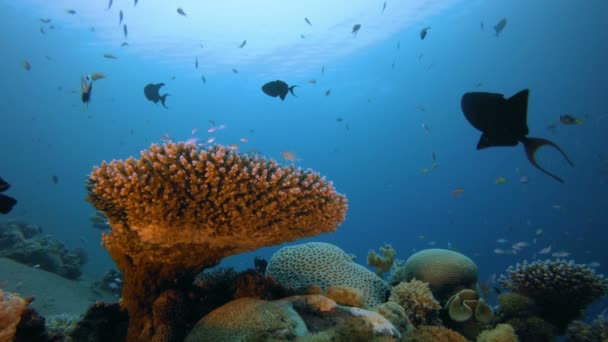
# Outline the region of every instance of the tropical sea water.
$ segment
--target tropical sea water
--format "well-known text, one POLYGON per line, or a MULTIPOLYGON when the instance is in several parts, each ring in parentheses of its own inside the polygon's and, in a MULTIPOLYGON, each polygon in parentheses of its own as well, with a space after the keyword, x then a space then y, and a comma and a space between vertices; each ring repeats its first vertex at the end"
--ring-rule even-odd
MULTIPOLYGON (((0 86, 1 98, 0 176, 13 185, 8 193, 19 201, 13 212, 2 217, 41 225, 45 231, 72 247, 84 246, 90 254, 84 277, 97 278, 114 265, 100 243, 101 232, 91 227, 92 206, 85 201, 85 177, 100 161, 133 157, 168 133, 176 141, 197 137, 203 142, 213 135, 220 144, 239 144, 243 153, 253 149, 283 162, 280 152, 291 151, 297 156, 296 166, 314 169, 327 177, 350 200, 347 218, 337 231, 307 240, 332 242, 364 262, 368 251, 390 242, 403 260, 415 251, 430 247, 453 248, 471 257, 478 265, 482 280, 517 262, 543 257, 537 253, 544 247, 567 252, 577 263, 599 262, 598 273, 604 272, 608 259, 606 252, 608 149, 608 111, 605 106, 608 55, 607 2, 599 0, 477 1, 387 1, 386 11, 382 12, 383 1, 314 1, 296 4, 267 0, 253 5, 231 0, 220 4, 142 0, 136 7, 129 1, 116 0, 108 11, 106 1, 93 2, 24 0, 0 2, 3 40, 0 86), (529 165, 521 146, 475 150, 480 133, 468 124, 460 109, 460 96, 469 91, 497 92, 509 96, 526 87, 531 91, 528 120, 531 136, 549 138, 563 148, 576 165, 572 169, 556 151, 546 148, 538 151, 539 162, 566 180, 562 185, 529 165), (266 96, 260 89, 264 83, 277 79, 300 86, 283 101, 266 96), (102 72, 108 77, 94 83, 91 103, 86 108, 80 101, 80 77, 93 72, 102 72), (167 109, 146 100, 142 89, 147 83, 166 83, 161 92, 168 92, 167 109), (495 248, 507 249, 520 240, 530 245, 513 255, 497 254, 495 248), (582 125, 567 126, 559 123, 559 115, 571 114, 585 121, 582 125), (498 38, 492 27, 503 17, 509 22, 498 38), (130 34, 124 38, 117 11, 122 10, 130 34), (211 121, 227 126, 222 132, 206 133, 211 121), (423 41, 418 34, 423 27, 431 27, 423 41), (353 24, 363 25, 356 36, 350 32, 353 24), (21 66, 25 59, 32 65, 28 72, 21 66), (506 184, 496 184, 497 177, 506 177, 506 184), (175 13, 181 5, 188 17, 175 13), (104 53, 114 54, 118 59, 103 58, 104 53), (458 187, 465 191, 457 197, 453 193, 458 187), (432 170, 434 153, 438 167, 432 170), (52 19, 47 25, 40 18, 52 19)), ((225 259, 222 265, 249 268, 255 255, 269 258, 280 245, 225 259)))

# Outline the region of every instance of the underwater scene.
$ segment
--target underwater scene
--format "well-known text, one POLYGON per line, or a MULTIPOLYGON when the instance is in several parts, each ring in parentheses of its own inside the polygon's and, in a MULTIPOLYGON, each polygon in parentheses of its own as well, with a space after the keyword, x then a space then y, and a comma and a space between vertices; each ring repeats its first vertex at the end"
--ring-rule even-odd
POLYGON ((608 2, 604 0, 309 0, 305 1, 169 0, 0 0, 0 21, 3 28, 0 127, 0 342, 73 341, 315 341, 608 341, 608 250, 608 201, 608 112, 605 99, 608 76, 608 2))

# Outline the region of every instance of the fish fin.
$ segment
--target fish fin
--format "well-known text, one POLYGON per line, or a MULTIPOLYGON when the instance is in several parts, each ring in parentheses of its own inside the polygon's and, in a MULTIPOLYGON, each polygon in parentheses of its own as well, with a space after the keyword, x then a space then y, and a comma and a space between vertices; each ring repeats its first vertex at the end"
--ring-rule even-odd
POLYGON ((291 94, 295 97, 297 97, 293 91, 295 87, 299 87, 296 85, 294 85, 288 88, 291 94))
POLYGON ((515 121, 517 127, 525 127, 523 135, 527 135, 529 131, 528 132, 527 121, 528 102, 529 94, 529 89, 525 89, 520 91, 508 99, 507 101, 510 115, 512 115, 515 121))
MULTIPOLYGON (((278 96, 280 97, 283 102, 286 96, 286 94, 279 94, 278 96)), ((276 95, 275 96, 276 98, 276 95)))
POLYGON ((546 145, 551 146, 558 150, 563 156, 570 165, 575 166, 572 162, 567 156, 563 150, 557 145, 551 141, 546 139, 540 138, 525 137, 521 140, 524 146, 526 153, 528 159, 532 165, 544 173, 552 177, 558 181, 562 183, 564 182, 561 178, 551 173, 542 167, 536 162, 535 158, 535 154, 537 150, 541 147, 546 145))
POLYGON ((485 133, 483 133, 480 138, 477 145, 477 150, 479 150, 490 147, 505 146, 515 146, 519 143, 516 139, 512 139, 510 138, 505 140, 501 140, 495 137, 489 135, 485 133))
POLYGON ((166 107, 165 102, 167 96, 170 96, 170 94, 165 94, 161 96, 160 97, 161 103, 163 106, 164 107, 168 109, 168 107, 166 107))

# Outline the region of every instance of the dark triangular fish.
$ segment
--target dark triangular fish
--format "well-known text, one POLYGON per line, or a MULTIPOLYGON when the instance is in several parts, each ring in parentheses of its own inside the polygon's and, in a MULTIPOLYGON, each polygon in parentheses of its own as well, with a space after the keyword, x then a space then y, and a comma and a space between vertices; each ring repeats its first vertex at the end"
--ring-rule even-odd
POLYGON ((357 34, 361 27, 361 24, 355 24, 352 29, 352 33, 353 35, 357 35, 357 34))
POLYGON ((3 192, 9 189, 10 188, 10 184, 5 181, 0 177, 0 192, 3 192))
MULTIPOLYGON (((0 195, 0 213, 4 214, 8 214, 12 209, 13 207, 17 202, 17 200, 11 197, 1 194, 0 195)), ((0 192, 4 192, 10 188, 10 184, 5 181, 0 177, 0 192)))
POLYGON ((187 15, 183 9, 182 8, 178 8, 177 11, 178 14, 183 16, 187 16, 187 15))
POLYGON ((501 19, 494 27, 496 33, 497 38, 499 35, 505 27, 507 23, 507 19, 505 18, 501 19))
POLYGON ((144 91, 145 96, 148 100, 152 102, 157 103, 160 101, 162 105, 166 108, 165 101, 167 96, 170 96, 170 94, 165 94, 161 96, 159 93, 160 88, 166 84, 162 83, 159 83, 157 84, 149 84, 145 86, 144 91))
POLYGON ((507 99, 501 94, 496 93, 476 92, 464 93, 461 102, 461 108, 466 118, 472 126, 481 131, 482 135, 476 149, 499 146, 516 146, 519 142, 523 143, 527 157, 531 164, 539 170, 561 182, 562 179, 541 167, 535 160, 535 152, 541 147, 547 145, 556 148, 573 167, 573 164, 561 148, 547 139, 527 137, 529 131, 527 125, 527 113, 529 90, 525 89, 507 99))
POLYGON ((424 40, 427 34, 429 29, 430 29, 430 27, 426 27, 421 30, 420 35, 421 40, 424 40))
POLYGON ((289 91, 292 95, 297 97, 293 91, 293 89, 298 85, 294 85, 290 87, 284 82, 280 80, 275 80, 277 81, 272 81, 267 83, 262 86, 262 91, 266 94, 272 97, 280 97, 283 101, 289 91))

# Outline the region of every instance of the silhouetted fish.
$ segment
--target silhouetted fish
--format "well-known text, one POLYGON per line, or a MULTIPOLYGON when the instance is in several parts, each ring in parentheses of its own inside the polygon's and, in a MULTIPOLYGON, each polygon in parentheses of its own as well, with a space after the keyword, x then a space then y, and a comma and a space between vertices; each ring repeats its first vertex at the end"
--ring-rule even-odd
POLYGON ((121 25, 123 20, 123 13, 121 9, 119 12, 119 25, 121 25))
POLYGON ((126 39, 128 35, 128 31, 127 26, 126 24, 123 24, 123 31, 125 39, 126 39))
POLYGON ((353 35, 357 35, 357 34, 361 27, 361 24, 355 24, 352 29, 352 33, 353 35))
POLYGON ((185 12, 182 8, 178 8, 177 11, 178 14, 183 16, 187 16, 185 12))
POLYGON ((166 84, 163 83, 160 83, 156 84, 149 84, 144 87, 144 93, 146 98, 150 101, 155 103, 155 104, 159 102, 160 101, 162 105, 166 108, 165 101, 167 96, 170 96, 170 94, 165 94, 161 96, 159 93, 160 88, 166 84))
POLYGON ((92 88, 93 80, 90 75, 86 75, 88 76, 82 76, 81 79, 81 99, 84 104, 88 105, 89 101, 90 103, 92 88))
POLYGON ((296 96, 292 90, 298 85, 294 85, 290 87, 285 82, 280 80, 275 81, 269 82, 262 86, 262 91, 266 94, 272 97, 280 97, 283 101, 289 91, 294 96, 296 96))
POLYGON ((108 10, 112 7, 113 1, 114 0, 109 0, 109 2, 108 6, 106 10, 108 10))
MULTIPOLYGON (((0 213, 5 214, 9 213, 17 202, 17 200, 11 197, 1 194, 0 195, 0 213)), ((1 178, 0 179, 0 192, 4 192, 10 188, 10 184, 5 181, 1 178)))
POLYGON ((383 4, 381 13, 383 13, 385 11, 387 4, 386 0, 383 4))
POLYGON ((507 23, 507 19, 505 18, 501 19, 494 27, 496 33, 497 38, 499 35, 505 27, 507 23))
POLYGON ((312 26, 312 25, 308 18, 304 18, 305 22, 309 25, 312 26))
POLYGON ((243 48, 247 43, 247 40, 244 40, 239 46, 239 48, 243 48))
POLYGON ((531 164, 539 170, 561 182, 562 179, 542 168, 535 160, 535 153, 540 147, 548 145, 557 149, 573 167, 573 164, 559 146, 547 139, 527 137, 529 131, 527 125, 527 113, 529 90, 525 89, 519 92, 507 100, 503 94, 480 92, 465 93, 461 100, 462 111, 471 125, 483 132, 476 149, 499 146, 516 146, 519 142, 523 142, 527 157, 531 164))
POLYGON ((430 29, 430 27, 426 27, 421 30, 420 35, 421 40, 424 40, 427 34, 429 29, 430 29))

